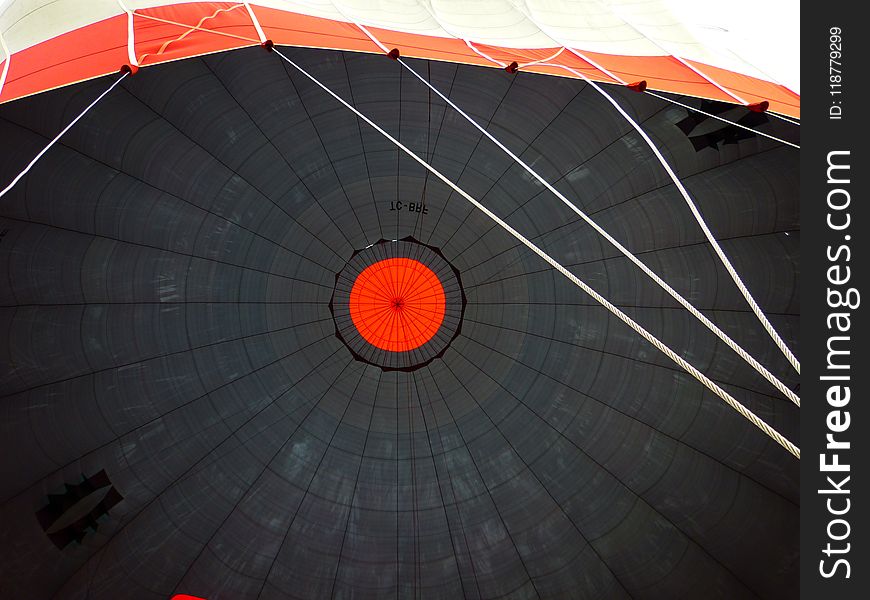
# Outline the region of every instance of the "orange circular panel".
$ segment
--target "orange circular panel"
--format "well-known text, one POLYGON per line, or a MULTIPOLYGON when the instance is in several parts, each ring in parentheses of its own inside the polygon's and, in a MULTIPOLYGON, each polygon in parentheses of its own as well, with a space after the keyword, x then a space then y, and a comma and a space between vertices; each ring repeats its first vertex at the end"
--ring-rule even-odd
POLYGON ((421 262, 406 258, 389 258, 370 265, 357 276, 350 293, 349 309, 353 324, 366 341, 381 349, 393 352, 400 352, 412 350, 424 344, 434 336, 443 322, 445 311, 445 294, 442 284, 436 274, 421 262))

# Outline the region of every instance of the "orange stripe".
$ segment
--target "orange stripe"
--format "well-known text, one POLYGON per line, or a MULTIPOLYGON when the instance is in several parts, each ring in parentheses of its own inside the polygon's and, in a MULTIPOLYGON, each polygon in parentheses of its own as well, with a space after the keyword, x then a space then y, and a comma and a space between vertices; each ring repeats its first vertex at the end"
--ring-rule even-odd
MULTIPOLYGON (((64 34, 13 55, 6 84, 0 95, 0 103, 49 89, 115 72, 127 61, 127 32, 126 15, 119 15, 64 34)), ((204 28, 254 40, 259 39, 247 11, 237 10, 238 2, 192 2, 138 10, 134 21, 136 54, 153 64, 247 46, 256 43, 194 29, 201 21, 204 28), (185 27, 149 20, 146 15, 183 23, 185 27)), ((254 10, 267 37, 280 45, 381 53, 377 46, 352 24, 257 6, 254 10)), ((645 79, 651 89, 730 102, 731 98, 679 61, 669 56, 624 56, 579 51, 627 82, 645 79)), ((389 48, 397 47, 404 56, 493 67, 492 63, 472 50, 461 40, 369 28, 389 48)), ((773 111, 795 117, 800 116, 800 97, 783 86, 708 65, 691 62, 721 85, 749 101, 768 100, 773 111)), ((482 52, 506 64, 515 61, 522 64, 551 56, 556 49, 515 49, 475 43, 482 52)), ((550 62, 571 67, 598 81, 613 82, 607 75, 568 52, 564 52, 550 62)), ((569 72, 554 66, 532 65, 523 69, 530 72, 573 77, 569 72)))

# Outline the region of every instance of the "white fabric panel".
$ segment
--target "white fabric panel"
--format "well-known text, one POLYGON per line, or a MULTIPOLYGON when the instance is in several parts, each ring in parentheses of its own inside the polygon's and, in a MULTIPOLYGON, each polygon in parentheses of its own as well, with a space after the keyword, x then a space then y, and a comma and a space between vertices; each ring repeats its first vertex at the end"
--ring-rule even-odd
POLYGON ((613 54, 613 48, 621 48, 620 54, 645 56, 662 54, 661 50, 637 31, 625 23, 614 11, 596 0, 579 0, 572 2, 523 2, 527 15, 533 20, 556 41, 558 45, 582 49, 587 51, 613 54))
POLYGON ((264 6, 277 9, 290 11, 313 16, 341 21, 347 21, 348 19, 344 17, 330 0, 264 0, 252 2, 253 6, 264 6))
POLYGON ((11 54, 80 27, 120 14, 124 12, 116 0, 14 0, 0 6, 0 30, 11 54))
POLYGON ((479 2, 469 2, 461 0, 432 0, 431 5, 436 18, 452 31, 461 32, 463 38, 480 43, 519 48, 535 48, 550 47, 554 45, 552 39, 545 35, 535 23, 524 15, 513 3, 506 0, 486 0, 479 2))
POLYGON ((684 23, 679 20, 658 0, 648 0, 644 2, 633 2, 629 0, 617 0, 610 3, 614 11, 628 25, 660 48, 660 54, 669 54, 765 79, 770 79, 742 59, 738 53, 751 54, 752 48, 739 47, 731 52, 718 51, 705 42, 700 41, 684 23))

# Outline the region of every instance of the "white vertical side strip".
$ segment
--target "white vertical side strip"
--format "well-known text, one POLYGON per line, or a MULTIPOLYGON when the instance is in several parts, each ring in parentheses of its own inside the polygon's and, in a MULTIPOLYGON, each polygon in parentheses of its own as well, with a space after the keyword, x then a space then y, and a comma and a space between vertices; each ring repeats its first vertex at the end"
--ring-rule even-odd
POLYGON ((788 440, 728 393, 614 305, 528 239, 483 205, 374 122, 293 61, 275 48, 275 53, 316 85, 322 89, 382 135, 408 156, 413 159, 474 206, 589 295, 600 304, 662 352, 743 416, 798 459, 800 458, 800 449, 788 440))
POLYGON ((244 4, 257 33, 261 43, 268 41, 263 30, 253 10, 253 8, 248 1, 245 1, 244 4))
POLYGON ((70 129, 90 110, 104 97, 116 87, 130 72, 125 72, 109 87, 96 98, 41 150, 30 162, 0 193, 0 198, 7 194, 16 184, 20 179, 26 175, 43 155, 70 129))
POLYGON ((653 96, 667 102, 684 108, 690 111, 698 113, 738 127, 756 134, 779 142, 795 148, 800 149, 799 145, 793 143, 766 133, 757 130, 719 116, 691 106, 674 99, 670 98, 646 89, 646 94, 653 96))

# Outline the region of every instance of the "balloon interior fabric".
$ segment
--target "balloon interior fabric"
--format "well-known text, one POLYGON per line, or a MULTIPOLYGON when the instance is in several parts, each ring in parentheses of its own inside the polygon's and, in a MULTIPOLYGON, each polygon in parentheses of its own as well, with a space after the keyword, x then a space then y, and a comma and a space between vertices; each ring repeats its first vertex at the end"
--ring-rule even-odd
POLYGON ((349 263, 336 278, 335 291, 330 302, 338 335, 357 358, 388 369, 409 369, 419 367, 442 355, 450 341, 459 334, 466 300, 458 273, 437 250, 408 237, 402 240, 382 240, 353 255, 349 263))
POLYGON ((258 2, 177 2, 158 0, 7 0, 0 8, 0 102, 115 72, 122 63, 136 68, 270 41, 282 45, 370 52, 400 48, 404 56, 522 70, 628 85, 648 82, 650 88, 743 105, 769 105, 772 111, 796 118, 800 113, 799 95, 757 66, 759 54, 748 41, 731 34, 726 48, 717 48, 696 38, 710 31, 696 33, 661 0, 624 0, 592 1, 556 0, 515 2, 503 0, 448 1, 410 0, 349 1, 265 0, 258 2))
MULTIPOLYGON (((0 502, 0 596, 13 598, 164 599, 183 594, 201 598, 794 598, 798 583, 798 461, 492 221, 271 52, 247 48, 143 68, 106 95, 0 202, 3 345, 0 502)), ((589 85, 579 80, 411 58, 410 64, 653 268, 792 389, 799 379, 759 325, 662 167, 634 129, 589 85)), ((384 57, 332 50, 281 48, 287 55, 580 277, 789 438, 799 442, 798 410, 555 197, 398 64, 384 57)), ((798 352, 799 278, 798 151, 764 137, 719 135, 725 125, 623 87, 609 86, 614 98, 641 123, 674 167, 744 280, 790 347, 798 352)), ((6 183, 113 79, 111 75, 0 105, 0 181, 6 183)), ((771 119, 760 130, 793 138, 794 125, 771 119)), ((740 119, 747 109, 730 104, 721 111, 740 119)))

